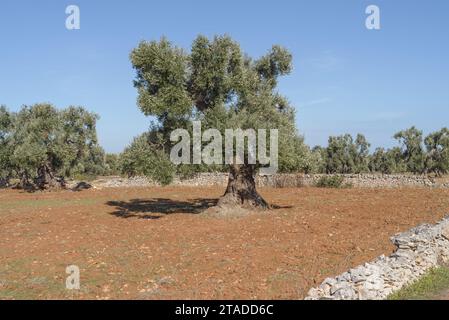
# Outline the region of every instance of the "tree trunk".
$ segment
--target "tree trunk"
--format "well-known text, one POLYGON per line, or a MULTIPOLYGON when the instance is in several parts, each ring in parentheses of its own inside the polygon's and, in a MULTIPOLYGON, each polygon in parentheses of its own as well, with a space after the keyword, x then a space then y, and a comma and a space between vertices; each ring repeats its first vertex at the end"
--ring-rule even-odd
POLYGON ((259 194, 256 189, 255 178, 255 165, 231 165, 227 189, 224 195, 219 200, 217 206, 220 207, 238 207, 249 208, 267 209, 270 207, 267 203, 259 194))
POLYGON ((10 178, 8 177, 0 177, 0 189, 2 188, 6 188, 10 186, 10 178))
POLYGON ((30 181, 30 179, 27 169, 19 174, 20 175, 20 179, 18 183, 14 186, 15 189, 32 190, 34 187, 30 181))
POLYGON ((38 170, 38 175, 35 181, 37 188, 41 190, 55 189, 64 188, 65 184, 64 179, 55 177, 51 168, 48 164, 46 164, 41 166, 38 170))

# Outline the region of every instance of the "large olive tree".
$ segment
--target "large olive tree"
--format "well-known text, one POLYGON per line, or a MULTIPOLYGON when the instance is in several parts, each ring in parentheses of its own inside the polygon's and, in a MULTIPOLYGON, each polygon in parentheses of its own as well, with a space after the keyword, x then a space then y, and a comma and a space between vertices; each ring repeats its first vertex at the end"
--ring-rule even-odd
MULTIPOLYGON (((132 51, 130 58, 136 73, 135 86, 138 91, 138 106, 145 115, 155 117, 157 122, 157 133, 163 137, 164 145, 161 150, 168 152, 173 144, 170 140, 170 134, 173 130, 181 128, 191 130, 193 120, 201 120, 203 129, 215 128, 223 133, 225 129, 268 129, 279 129, 279 165, 288 167, 299 161, 295 142, 298 137, 294 122, 294 110, 285 98, 277 92, 278 77, 289 74, 292 69, 292 55, 285 49, 276 45, 265 55, 257 59, 253 59, 243 53, 239 45, 228 36, 217 36, 211 39, 199 35, 194 41, 189 54, 164 38, 159 41, 143 41, 132 51)), ((256 192, 255 175, 260 165, 250 163, 246 156, 243 164, 229 164, 230 175, 225 195, 219 201, 219 206, 239 206, 267 208, 269 204, 256 192)), ((157 179, 157 175, 152 176, 157 179)))

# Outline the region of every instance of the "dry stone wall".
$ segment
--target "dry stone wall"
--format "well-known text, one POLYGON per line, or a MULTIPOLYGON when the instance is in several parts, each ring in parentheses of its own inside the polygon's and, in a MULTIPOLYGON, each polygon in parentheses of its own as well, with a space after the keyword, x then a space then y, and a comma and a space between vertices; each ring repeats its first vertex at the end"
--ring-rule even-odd
MULTIPOLYGON (((376 188, 421 187, 449 187, 449 183, 443 184, 439 184, 432 179, 426 176, 404 175, 391 175, 369 174, 348 174, 342 175, 344 179, 343 183, 362 188, 376 188)), ((258 187, 290 187, 313 186, 326 174, 312 174, 308 175, 300 174, 278 174, 269 176, 256 176, 256 182, 258 187)), ((226 186, 228 177, 228 173, 201 173, 189 179, 183 180, 175 179, 174 184, 178 185, 193 186, 212 186, 210 185, 226 186)))
MULTIPOLYGON (((376 188, 383 187, 387 188, 408 187, 426 187, 437 186, 437 183, 432 179, 423 175, 392 175, 370 174, 348 174, 342 175, 344 179, 343 183, 351 185, 355 187, 368 188, 376 188)), ((326 175, 318 174, 314 175, 304 175, 304 185, 314 185, 319 179, 326 175)))
POLYGON ((407 232, 396 235, 391 239, 397 250, 390 257, 382 256, 373 261, 350 270, 334 278, 328 278, 318 287, 310 290, 305 300, 378 300, 385 299, 391 294, 412 283, 417 280, 432 268, 443 265, 447 265, 449 261, 449 216, 435 225, 424 224, 407 232))
MULTIPOLYGON (((449 183, 439 183, 426 176, 398 175, 361 174, 351 174, 347 175, 342 175, 344 178, 344 184, 349 184, 355 187, 366 188, 381 188, 416 187, 442 187, 449 188, 449 183)), ((320 174, 309 175, 299 174, 279 174, 270 176, 260 176, 256 177, 256 182, 258 187, 291 187, 314 186, 319 179, 326 175, 320 174)), ((224 187, 227 185, 228 173, 200 173, 191 178, 182 180, 178 178, 174 180, 173 185, 188 186, 220 186, 224 187)), ((138 187, 155 186, 158 184, 145 177, 122 178, 124 177, 106 177, 93 182, 93 185, 97 187, 138 187)))

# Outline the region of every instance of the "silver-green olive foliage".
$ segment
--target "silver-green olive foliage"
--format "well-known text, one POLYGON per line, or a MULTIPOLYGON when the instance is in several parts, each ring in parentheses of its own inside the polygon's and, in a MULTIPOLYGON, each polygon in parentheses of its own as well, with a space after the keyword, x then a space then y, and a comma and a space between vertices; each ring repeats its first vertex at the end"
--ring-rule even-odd
POLYGON ((438 175, 447 174, 449 171, 449 128, 444 128, 439 131, 432 133, 425 138, 425 144, 427 152, 426 159, 426 170, 434 173, 438 175))
POLYGON ((135 140, 128 146, 120 156, 119 165, 121 171, 129 176, 146 175, 160 182, 161 184, 166 185, 172 182, 174 167, 167 155, 163 149, 151 144, 151 140, 150 133, 145 133, 133 139, 135 140))
MULTIPOLYGON (((10 176, 24 177, 31 179, 36 177, 38 169, 44 166, 48 167, 55 175, 70 176, 82 167, 83 172, 96 151, 103 152, 97 141, 96 128, 97 115, 89 112, 81 107, 71 107, 61 110, 56 109, 53 105, 45 103, 22 107, 18 113, 9 113, 4 107, 0 108, 0 141, 1 147, 0 158, 2 171, 10 176)), ((104 159, 99 159, 101 166, 104 159)))
POLYGON ((426 168, 425 167, 425 151, 423 145, 423 132, 415 127, 414 126, 408 129, 403 130, 395 134, 394 137, 401 144, 402 152, 402 159, 406 166, 406 171, 414 173, 424 173, 426 168))
POLYGON ((2 179, 3 183, 0 180, 0 184, 7 184, 8 180, 12 175, 13 170, 11 160, 12 147, 10 141, 11 141, 12 123, 13 119, 11 113, 9 113, 5 106, 0 106, 0 179, 2 179))
POLYGON ((423 140, 423 132, 415 127, 413 127, 400 131, 393 136, 401 145, 390 149, 378 148, 371 154, 369 152, 370 145, 364 136, 358 133, 356 140, 349 134, 336 137, 330 137, 327 148, 317 147, 313 149, 312 155, 317 154, 322 156, 315 159, 315 162, 324 164, 318 166, 318 172, 329 173, 353 173, 376 172, 387 174, 400 173, 411 173, 420 174, 433 173, 439 175, 445 174, 449 172, 449 129, 445 128, 430 134, 423 140))
POLYGON ((180 128, 191 129, 191 120, 201 120, 203 129, 216 128, 222 132, 226 129, 279 129, 279 168, 285 171, 300 170, 302 165, 308 167, 309 163, 304 164, 304 156, 310 152, 296 131, 294 109, 285 97, 278 93, 277 86, 279 77, 287 75, 292 71, 292 56, 286 49, 276 45, 265 55, 258 59, 252 59, 243 53, 238 43, 225 35, 209 39, 200 35, 194 40, 189 54, 164 38, 159 41, 142 42, 131 52, 130 59, 136 71, 136 79, 134 83, 138 91, 138 106, 145 115, 156 117, 158 125, 157 132, 161 134, 165 145, 165 153, 170 146, 169 135, 172 130, 180 128))
POLYGON ((389 174, 400 173, 406 172, 406 166, 402 158, 402 153, 401 148, 395 146, 394 148, 386 150, 383 148, 377 148, 374 152, 370 157, 369 164, 369 168, 370 172, 377 172, 385 174, 389 174))
POLYGON ((370 145, 363 134, 358 134, 355 140, 353 138, 349 133, 341 136, 331 137, 329 138, 328 147, 324 150, 325 166, 325 173, 341 173, 345 174, 350 173, 360 173, 369 171, 368 164, 369 166, 369 149, 370 145))

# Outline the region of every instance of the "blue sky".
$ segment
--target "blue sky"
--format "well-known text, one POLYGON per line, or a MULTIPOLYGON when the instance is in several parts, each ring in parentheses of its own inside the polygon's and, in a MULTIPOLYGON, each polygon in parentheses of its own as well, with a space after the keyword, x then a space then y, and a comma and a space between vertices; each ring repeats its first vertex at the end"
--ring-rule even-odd
POLYGON ((108 152, 119 152, 136 136, 147 129, 149 121, 136 107, 136 92, 132 84, 134 74, 128 58, 131 50, 142 40, 159 39, 163 34, 176 44, 187 49, 198 34, 212 35, 227 33, 237 40, 248 54, 256 57, 262 55, 274 44, 280 44, 290 49, 294 56, 294 72, 280 82, 280 92, 288 97, 297 110, 297 125, 309 145, 326 144, 329 135, 363 132, 374 147, 395 145, 391 135, 400 129, 415 125, 427 133, 449 125, 449 0, 395 0, 383 1, 379 0, 237 1, 194 1, 92 0, 50 1, 0 0, 0 103, 16 111, 21 105, 39 102, 50 102, 61 108, 70 105, 82 105, 101 116, 98 126, 100 142, 108 152), (72 4, 79 5, 81 13, 81 30, 68 31, 65 27, 65 8, 72 4), (365 8, 372 3, 379 6, 381 14, 381 30, 366 30, 365 25, 365 8))

